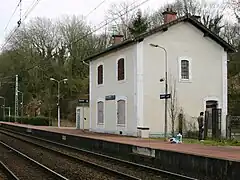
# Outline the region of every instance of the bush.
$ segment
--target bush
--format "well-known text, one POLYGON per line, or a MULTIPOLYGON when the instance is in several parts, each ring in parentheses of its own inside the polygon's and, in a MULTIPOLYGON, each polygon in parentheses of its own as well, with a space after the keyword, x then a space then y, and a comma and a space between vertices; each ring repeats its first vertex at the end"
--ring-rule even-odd
MULTIPOLYGON (((22 124, 26 124, 38 126, 47 126, 51 125, 51 121, 48 117, 38 116, 36 117, 18 117, 16 118, 16 122, 22 124)), ((9 117, 5 117, 7 118, 4 120, 1 121, 10 122, 15 122, 15 117, 13 116, 9 117)))
POLYGON ((187 131, 184 135, 184 137, 194 139, 198 139, 198 133, 200 132, 196 131, 187 131))

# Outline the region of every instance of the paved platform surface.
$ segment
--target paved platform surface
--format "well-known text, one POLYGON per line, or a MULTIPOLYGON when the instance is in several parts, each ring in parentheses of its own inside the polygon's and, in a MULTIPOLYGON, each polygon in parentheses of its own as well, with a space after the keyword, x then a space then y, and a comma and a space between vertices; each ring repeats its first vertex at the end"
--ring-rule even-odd
POLYGON ((148 139, 143 139, 139 138, 122 136, 118 135, 107 134, 90 132, 88 131, 77 130, 74 128, 62 127, 62 128, 43 126, 38 126, 26 125, 4 122, 0 122, 0 123, 5 124, 7 124, 17 126, 25 127, 47 131, 56 132, 64 134, 68 134, 96 139, 114 142, 126 144, 134 145, 138 146, 164 150, 173 151, 189 154, 210 157, 214 158, 225 159, 235 161, 239 161, 240 163, 240 146, 210 146, 198 144, 183 144, 170 144, 169 142, 165 142, 160 140, 148 139))

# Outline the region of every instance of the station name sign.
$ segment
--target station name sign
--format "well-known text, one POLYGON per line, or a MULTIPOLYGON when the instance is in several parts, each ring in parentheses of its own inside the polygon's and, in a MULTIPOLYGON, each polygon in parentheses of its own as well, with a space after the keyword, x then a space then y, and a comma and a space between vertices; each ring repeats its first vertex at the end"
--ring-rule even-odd
POLYGON ((88 103, 90 101, 87 99, 79 99, 78 102, 81 103, 88 103))
POLYGON ((116 96, 114 95, 107 95, 109 96, 105 96, 105 100, 115 100, 116 98, 116 96))

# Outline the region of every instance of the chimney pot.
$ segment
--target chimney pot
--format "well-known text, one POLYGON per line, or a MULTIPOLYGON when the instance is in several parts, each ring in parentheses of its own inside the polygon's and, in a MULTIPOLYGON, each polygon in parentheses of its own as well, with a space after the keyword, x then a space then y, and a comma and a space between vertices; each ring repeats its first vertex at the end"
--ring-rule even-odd
POLYGON ((123 38, 124 36, 119 34, 117 35, 112 35, 112 45, 121 44, 119 43, 123 42, 123 38))
POLYGON ((177 19, 177 13, 172 10, 172 8, 169 9, 168 7, 165 12, 164 10, 163 14, 162 12, 164 20, 164 24, 168 23, 177 19))

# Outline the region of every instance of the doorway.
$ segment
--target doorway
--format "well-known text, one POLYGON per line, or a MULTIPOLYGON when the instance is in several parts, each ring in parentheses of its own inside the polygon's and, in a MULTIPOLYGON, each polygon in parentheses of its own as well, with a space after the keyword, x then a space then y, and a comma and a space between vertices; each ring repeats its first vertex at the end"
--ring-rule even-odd
POLYGON ((205 120, 205 130, 204 132, 205 138, 208 137, 216 138, 220 137, 221 133, 221 110, 222 109, 218 108, 218 101, 214 100, 209 100, 207 101, 206 102, 205 120))
POLYGON ((78 106, 76 109, 76 129, 80 129, 81 117, 81 110, 78 106))

